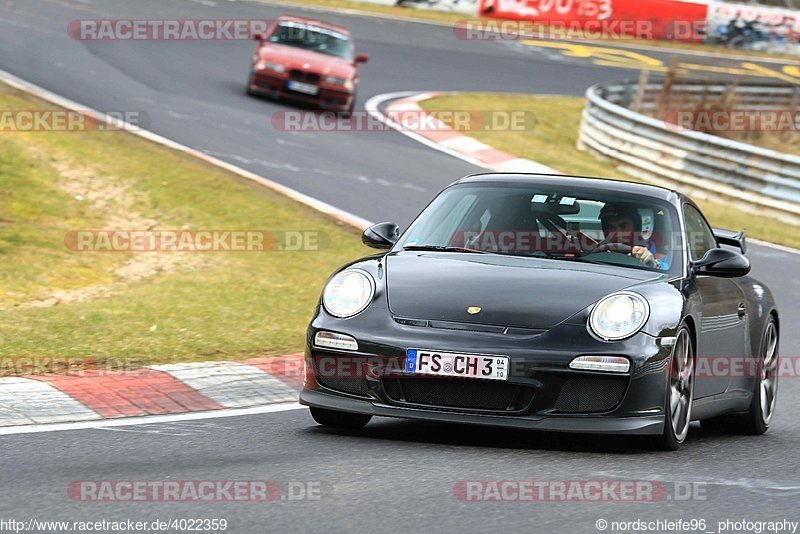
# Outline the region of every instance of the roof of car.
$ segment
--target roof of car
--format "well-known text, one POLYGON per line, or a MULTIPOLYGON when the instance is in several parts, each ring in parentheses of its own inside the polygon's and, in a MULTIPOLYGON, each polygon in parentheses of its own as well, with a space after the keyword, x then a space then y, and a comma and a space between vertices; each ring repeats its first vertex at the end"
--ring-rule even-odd
POLYGON ((584 188, 595 188, 604 190, 643 195, 669 201, 674 200, 675 196, 680 195, 676 191, 658 186, 605 178, 547 174, 523 173, 481 173, 466 176, 456 181, 452 185, 464 183, 497 183, 520 184, 532 184, 548 186, 570 186, 584 188))
POLYGON ((295 22, 318 27, 320 28, 332 30, 348 35, 350 34, 348 29, 339 25, 319 20, 291 15, 282 15, 275 19, 279 22, 295 22))

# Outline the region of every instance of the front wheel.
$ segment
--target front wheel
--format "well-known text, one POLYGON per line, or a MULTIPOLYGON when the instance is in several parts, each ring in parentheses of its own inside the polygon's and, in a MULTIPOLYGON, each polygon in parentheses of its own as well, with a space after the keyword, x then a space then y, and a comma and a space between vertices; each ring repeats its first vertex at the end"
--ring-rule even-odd
POLYGON ((251 71, 251 73, 248 77, 248 79, 246 89, 246 94, 252 96, 256 96, 256 92, 252 90, 252 86, 254 83, 254 75, 251 71))
POLYGON ((367 425, 373 416, 370 415, 359 414, 353 413, 336 411, 317 407, 311 407, 310 412, 313 419, 320 425, 333 428, 348 429, 360 429, 367 425))
POLYGON ((347 116, 351 115, 354 111, 355 110, 356 98, 356 93, 353 93, 352 98, 350 103, 344 112, 344 115, 347 116))
POLYGON ((672 451, 678 450, 688 434, 691 417, 691 412, 693 401, 694 379, 694 351, 690 332, 683 323, 678 331, 670 360, 667 392, 665 402, 665 421, 663 434, 652 438, 651 444, 653 449, 672 451))

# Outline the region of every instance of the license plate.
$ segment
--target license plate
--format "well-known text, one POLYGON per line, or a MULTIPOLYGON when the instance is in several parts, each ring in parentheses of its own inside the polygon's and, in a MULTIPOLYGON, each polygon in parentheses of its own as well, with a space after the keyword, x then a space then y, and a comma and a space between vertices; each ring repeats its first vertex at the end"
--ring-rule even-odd
POLYGON ((296 81, 290 79, 287 83, 287 88, 294 91, 299 92, 306 94, 312 95, 316 95, 319 91, 319 87, 315 85, 296 81))
POLYGON ((509 360, 508 356, 498 356, 475 354, 465 354, 416 349, 408 349, 405 368, 407 373, 455 377, 491 379, 496 380, 507 380, 508 376, 509 360))

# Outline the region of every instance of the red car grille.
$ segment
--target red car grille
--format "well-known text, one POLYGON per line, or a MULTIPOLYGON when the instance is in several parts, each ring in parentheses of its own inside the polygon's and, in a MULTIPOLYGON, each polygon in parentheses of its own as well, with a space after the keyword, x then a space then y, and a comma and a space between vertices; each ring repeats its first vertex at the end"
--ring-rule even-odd
POLYGON ((289 73, 290 79, 307 83, 318 84, 321 78, 319 74, 314 72, 305 71, 297 69, 292 69, 289 73))

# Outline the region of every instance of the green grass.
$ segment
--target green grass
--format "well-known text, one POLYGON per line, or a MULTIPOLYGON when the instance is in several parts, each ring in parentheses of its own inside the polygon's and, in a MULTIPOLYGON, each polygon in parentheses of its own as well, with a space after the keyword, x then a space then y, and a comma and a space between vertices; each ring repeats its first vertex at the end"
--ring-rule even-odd
MULTIPOLYGON (((292 353, 303 350, 305 330, 325 280, 336 267, 369 251, 358 239, 358 232, 263 187, 182 154, 176 153, 124 132, 4 133, 0 138, 0 356, 85 356, 99 361, 125 359, 127 365, 212 359, 236 359, 292 353), (63 242, 66 231, 103 228, 217 230, 293 230, 319 232, 323 244, 318 251, 277 252, 141 252, 71 252, 63 242)), ((51 107, 0 85, 0 110, 51 107)))
MULTIPOLYGON (((535 127, 523 130, 493 131, 474 131, 467 134, 498 149, 536 161, 569 174, 615 178, 630 181, 638 181, 617 170, 613 162, 596 159, 591 153, 577 150, 576 145, 581 115, 585 102, 583 98, 489 93, 458 93, 438 96, 420 103, 423 108, 430 111, 474 110, 513 111, 522 110, 533 113, 536 118, 535 127)), ((749 236, 771 242, 800 248, 800 228, 771 219, 751 214, 721 203, 696 199, 711 223, 716 226, 731 229, 746 229, 749 236)))

